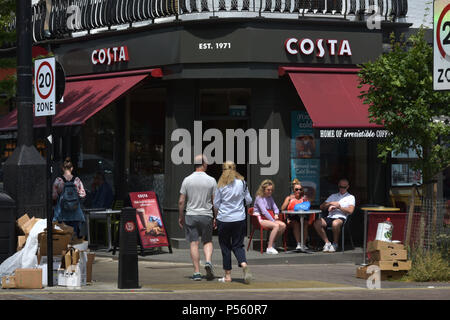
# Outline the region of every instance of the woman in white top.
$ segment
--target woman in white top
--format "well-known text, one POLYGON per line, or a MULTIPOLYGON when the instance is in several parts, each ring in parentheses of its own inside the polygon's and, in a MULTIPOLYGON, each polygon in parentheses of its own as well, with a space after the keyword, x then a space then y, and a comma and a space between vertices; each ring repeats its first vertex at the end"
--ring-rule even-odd
POLYGON ((231 282, 231 252, 233 252, 238 261, 239 266, 243 268, 244 276, 244 282, 248 284, 253 279, 247 264, 244 246, 243 242, 246 234, 246 215, 244 205, 249 205, 252 201, 249 191, 242 175, 237 172, 235 163, 229 160, 223 164, 223 172, 218 182, 218 187, 215 192, 214 199, 214 210, 216 211, 219 242, 221 248, 223 259, 223 268, 225 271, 225 276, 218 281, 223 282, 231 282))

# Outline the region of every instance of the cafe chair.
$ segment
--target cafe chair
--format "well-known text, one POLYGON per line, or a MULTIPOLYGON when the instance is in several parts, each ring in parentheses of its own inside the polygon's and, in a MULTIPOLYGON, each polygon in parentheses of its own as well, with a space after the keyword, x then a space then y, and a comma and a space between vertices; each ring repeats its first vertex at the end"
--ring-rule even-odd
MULTIPOLYGON (((252 239, 255 231, 258 230, 260 231, 260 251, 262 255, 263 253, 263 231, 265 230, 269 231, 271 229, 265 228, 259 223, 259 221, 258 216, 253 215, 254 208, 251 206, 248 210, 248 214, 250 215, 251 225, 252 225, 252 229, 250 237, 247 248, 247 252, 248 251, 252 242, 252 239)), ((287 239, 287 227, 284 233, 283 240, 283 242, 284 250, 287 251, 287 247, 286 243, 287 239)), ((282 221, 284 221, 284 214, 280 213, 279 216, 282 221)))
MULTIPOLYGON (((351 247, 353 250, 354 248, 354 246, 351 233, 351 221, 353 213, 352 215, 347 216, 347 218, 343 224, 341 228, 341 243, 342 253, 344 253, 345 245, 345 235, 347 232, 347 235, 350 241, 351 247)), ((327 227, 327 233, 330 232, 332 237, 332 227, 327 227)))

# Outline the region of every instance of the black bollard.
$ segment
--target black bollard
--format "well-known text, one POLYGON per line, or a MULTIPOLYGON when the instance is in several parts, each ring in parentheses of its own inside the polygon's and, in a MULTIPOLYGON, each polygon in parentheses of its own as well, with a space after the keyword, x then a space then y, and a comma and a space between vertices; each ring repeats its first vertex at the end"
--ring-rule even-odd
POLYGON ((137 239, 138 229, 137 231, 136 213, 136 209, 128 207, 122 209, 120 220, 120 236, 119 263, 118 286, 119 289, 126 289, 139 288, 138 271, 137 239))

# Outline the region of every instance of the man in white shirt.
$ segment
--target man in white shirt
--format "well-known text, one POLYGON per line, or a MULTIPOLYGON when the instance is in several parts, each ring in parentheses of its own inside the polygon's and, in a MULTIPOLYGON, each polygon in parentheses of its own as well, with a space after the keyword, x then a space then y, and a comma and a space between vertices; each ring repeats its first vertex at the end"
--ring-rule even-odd
POLYGON ((324 242, 323 252, 335 252, 338 246, 338 241, 342 226, 347 218, 347 216, 353 213, 355 206, 355 197, 348 192, 349 182, 346 178, 340 179, 338 184, 339 192, 334 194, 330 195, 326 201, 320 205, 320 210, 328 210, 328 215, 325 219, 323 218, 316 220, 314 224, 315 229, 324 242), (326 232, 326 227, 331 227, 333 234, 333 243, 329 242, 326 232))
POLYGON ((214 279, 214 273, 211 261, 213 250, 212 237, 213 227, 215 223, 214 219, 213 208, 214 193, 217 187, 216 179, 206 174, 207 166, 207 162, 204 156, 200 155, 195 157, 195 171, 183 180, 181 188, 178 206, 179 208, 179 223, 180 227, 185 229, 186 238, 190 243, 190 253, 194 268, 193 280, 198 281, 203 278, 199 270, 200 263, 199 244, 199 239, 201 236, 206 263, 205 264, 206 276, 208 280, 214 279), (183 212, 186 204, 186 214, 183 212))

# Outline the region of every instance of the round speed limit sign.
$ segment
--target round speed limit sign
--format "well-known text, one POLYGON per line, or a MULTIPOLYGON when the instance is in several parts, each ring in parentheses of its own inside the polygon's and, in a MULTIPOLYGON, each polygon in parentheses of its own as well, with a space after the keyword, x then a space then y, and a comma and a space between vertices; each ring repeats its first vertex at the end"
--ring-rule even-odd
POLYGON ((34 79, 35 97, 35 116, 44 116, 55 115, 56 112, 55 107, 55 87, 56 89, 55 80, 55 58, 49 58, 43 59, 35 60, 35 75, 34 79))
POLYGON ((433 25, 434 29, 433 36, 433 90, 450 90, 450 0, 435 0, 433 7, 433 25))

